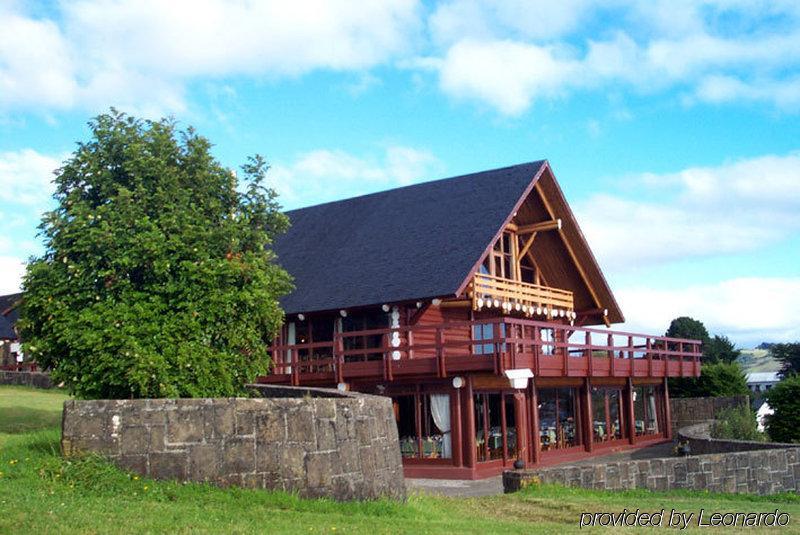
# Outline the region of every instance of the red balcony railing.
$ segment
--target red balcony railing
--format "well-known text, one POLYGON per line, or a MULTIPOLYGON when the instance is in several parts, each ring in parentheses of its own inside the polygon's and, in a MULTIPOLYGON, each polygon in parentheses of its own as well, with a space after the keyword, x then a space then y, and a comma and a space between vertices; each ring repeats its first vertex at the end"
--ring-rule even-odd
POLYGON ((505 317, 477 321, 444 323, 436 325, 420 325, 337 333, 332 341, 292 344, 276 344, 271 347, 273 362, 273 375, 260 378, 261 382, 290 382, 294 384, 313 382, 346 382, 352 379, 372 379, 390 381, 399 376, 425 376, 446 377, 465 372, 492 372, 500 375, 507 369, 530 368, 537 377, 638 377, 699 376, 701 348, 698 340, 671 338, 505 317))

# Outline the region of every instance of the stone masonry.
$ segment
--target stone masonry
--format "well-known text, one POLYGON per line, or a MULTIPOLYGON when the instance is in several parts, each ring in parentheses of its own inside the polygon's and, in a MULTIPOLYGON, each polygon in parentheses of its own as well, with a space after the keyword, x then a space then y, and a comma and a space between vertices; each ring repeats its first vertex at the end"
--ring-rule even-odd
POLYGON ((46 389, 50 389, 55 387, 52 382, 49 373, 43 372, 17 371, 6 371, 0 370, 0 385, 15 385, 32 387, 46 389))
POLYGON ((678 398, 670 398, 670 408, 673 436, 680 429, 685 427, 715 419, 718 413, 722 410, 740 406, 749 406, 749 397, 745 395, 740 396, 720 397, 678 398))
POLYGON ((153 478, 203 482, 296 492, 304 497, 331 497, 341 501, 383 498, 405 499, 405 488, 397 432, 390 400, 384 397, 342 393, 335 390, 283 387, 266 387, 259 389, 264 398, 65 401, 63 417, 62 451, 67 456, 82 452, 94 452, 107 457, 122 468, 153 478))

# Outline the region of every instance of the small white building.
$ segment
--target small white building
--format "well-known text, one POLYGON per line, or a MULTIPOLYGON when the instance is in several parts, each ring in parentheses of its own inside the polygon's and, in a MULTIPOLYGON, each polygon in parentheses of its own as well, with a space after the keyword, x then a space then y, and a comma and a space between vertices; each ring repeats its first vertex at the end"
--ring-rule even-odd
POLYGON ((765 431, 765 418, 770 415, 774 414, 774 411, 767 402, 763 402, 756 412, 756 416, 757 424, 758 431, 763 432, 765 431))
POLYGON ((762 393, 770 389, 780 381, 780 377, 779 372, 756 372, 747 374, 746 379, 747 385, 751 392, 755 394, 762 393))

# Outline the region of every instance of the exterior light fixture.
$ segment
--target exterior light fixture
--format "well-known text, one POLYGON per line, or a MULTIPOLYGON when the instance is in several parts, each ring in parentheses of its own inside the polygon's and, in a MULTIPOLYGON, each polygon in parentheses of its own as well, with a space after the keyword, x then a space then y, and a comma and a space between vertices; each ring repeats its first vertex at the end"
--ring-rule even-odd
POLYGON ((478 298, 476 302, 478 309, 483 308, 484 304, 484 300, 482 298, 478 298))
POLYGON ((457 389, 458 389, 462 388, 465 384, 465 380, 462 376, 457 376, 453 378, 452 383, 453 387, 457 389))
POLYGON ((493 303, 494 308, 495 307, 499 307, 500 305, 500 301, 496 299, 495 299, 493 303))
POLYGON ((348 314, 346 310, 342 309, 339 311, 342 318, 347 317, 348 314))
POLYGON ((298 314, 297 319, 300 321, 304 321, 305 319, 305 318, 304 314, 300 313, 302 314, 298 314))
POLYGON ((432 300, 432 305, 437 306, 441 305, 442 302, 441 299, 440 299, 437 298, 432 300))
POLYGON ((390 309, 390 308, 388 304, 383 304, 381 308, 382 308, 383 311, 388 313, 390 309))
POLYGON ((527 387, 528 379, 532 378, 534 375, 531 369, 527 368, 520 369, 510 369, 505 371, 504 373, 509 380, 512 388, 519 389, 523 389, 527 387))

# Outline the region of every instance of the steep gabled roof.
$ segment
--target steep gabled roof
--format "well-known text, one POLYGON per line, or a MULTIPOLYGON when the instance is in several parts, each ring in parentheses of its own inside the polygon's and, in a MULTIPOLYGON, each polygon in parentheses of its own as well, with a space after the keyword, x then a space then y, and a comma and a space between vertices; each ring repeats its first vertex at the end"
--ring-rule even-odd
POLYGON ((484 254, 519 210, 533 197, 540 199, 542 217, 563 219, 564 227, 556 233, 543 234, 537 249, 543 273, 554 286, 576 290, 576 306, 597 311, 591 322, 622 322, 624 317, 546 161, 534 162, 414 185, 287 212, 292 224, 290 230, 276 240, 274 247, 279 262, 295 279, 296 290, 281 301, 287 314, 332 310, 459 295, 464 288, 484 254), (606 319, 602 315, 602 309, 609 311, 606 319))
POLYGON ((281 301, 287 314, 337 309, 454 295, 546 163, 538 161, 524 164, 404 187, 287 212, 292 224, 288 232, 277 239, 274 247, 279 262, 295 279, 296 290, 281 301))

